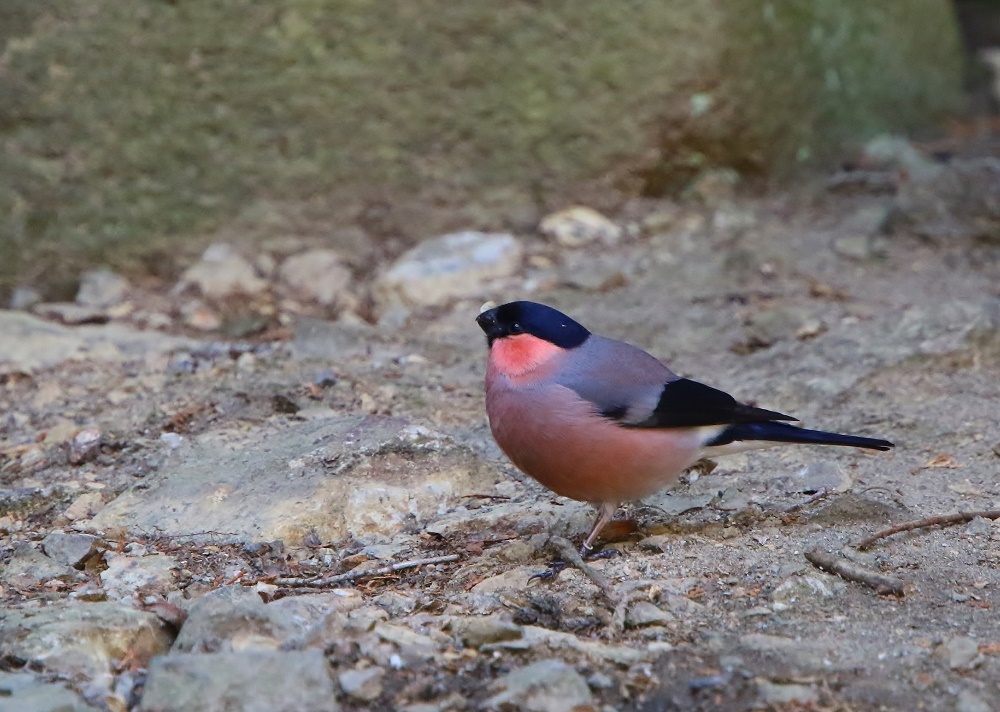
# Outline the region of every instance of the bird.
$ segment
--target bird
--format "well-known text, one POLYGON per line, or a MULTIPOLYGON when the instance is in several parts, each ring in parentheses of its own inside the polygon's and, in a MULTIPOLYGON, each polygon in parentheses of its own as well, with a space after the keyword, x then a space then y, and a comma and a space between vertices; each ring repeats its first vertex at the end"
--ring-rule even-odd
POLYGON ((701 459, 781 444, 837 445, 886 451, 895 446, 888 440, 807 429, 790 424, 794 417, 740 402, 728 393, 678 375, 649 353, 628 343, 595 334, 573 319, 548 305, 527 301, 515 301, 482 311, 475 319, 487 338, 488 354, 485 379, 486 411, 495 442, 516 467, 556 494, 595 505, 598 518, 580 550, 581 557, 591 553, 595 541, 623 503, 644 498, 676 484, 681 474, 701 459))

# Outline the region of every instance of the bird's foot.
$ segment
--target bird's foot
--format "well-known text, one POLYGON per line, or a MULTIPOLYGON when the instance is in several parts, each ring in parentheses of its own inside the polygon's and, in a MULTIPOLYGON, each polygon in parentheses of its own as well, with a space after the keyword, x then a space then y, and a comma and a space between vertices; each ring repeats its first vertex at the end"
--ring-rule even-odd
POLYGON ((586 561, 593 561, 613 558, 622 554, 619 550, 611 548, 606 549, 601 548, 596 550, 585 550, 581 549, 581 558, 586 561))
POLYGON ((534 574, 528 578, 529 584, 532 580, 549 581, 554 580, 570 564, 562 559, 556 559, 549 562, 547 569, 539 573, 534 574))

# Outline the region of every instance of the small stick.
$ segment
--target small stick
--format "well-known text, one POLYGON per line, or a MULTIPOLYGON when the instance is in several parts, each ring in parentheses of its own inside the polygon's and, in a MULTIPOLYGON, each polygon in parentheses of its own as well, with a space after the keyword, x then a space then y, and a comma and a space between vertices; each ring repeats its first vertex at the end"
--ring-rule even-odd
POLYGON ((916 529, 937 526, 947 526, 970 521, 978 517, 994 520, 1000 518, 1000 510, 988 510, 984 511, 962 512, 956 514, 935 516, 895 525, 879 532, 859 542, 856 547, 859 550, 865 550, 878 541, 898 533, 916 529))
POLYGON ((821 488, 808 498, 800 502, 787 507, 783 511, 783 513, 791 513, 799 510, 817 501, 826 497, 830 492, 826 487, 821 488))
POLYGON ((302 578, 277 578, 272 583, 279 586, 320 588, 357 579, 375 577, 389 574, 399 571, 424 565, 452 562, 458 560, 461 556, 453 554, 412 560, 363 571, 355 571, 329 577, 308 579, 302 578))
POLYGON ((595 570, 584 561, 571 542, 563 537, 551 536, 549 542, 564 560, 578 569, 583 573, 597 586, 608 601, 614 603, 614 598, 610 582, 600 573, 595 570))
POLYGON ((841 558, 824 552, 818 549, 814 549, 805 553, 805 558, 816 567, 837 575, 849 581, 854 581, 871 587, 879 594, 893 594, 897 596, 903 596, 905 592, 903 581, 894 577, 886 576, 861 567, 841 558))

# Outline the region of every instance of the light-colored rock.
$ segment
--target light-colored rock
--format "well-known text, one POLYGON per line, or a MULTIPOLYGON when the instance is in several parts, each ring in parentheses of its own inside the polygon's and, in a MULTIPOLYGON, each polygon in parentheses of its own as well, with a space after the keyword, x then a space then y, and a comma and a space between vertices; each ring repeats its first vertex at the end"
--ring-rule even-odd
POLYGON ((448 626, 464 646, 474 648, 503 641, 521 638, 523 634, 522 627, 496 615, 488 616, 456 616, 451 619, 448 626))
POLYGON ((943 658, 950 669, 970 669, 976 667, 983 659, 979 652, 979 643, 974 639, 963 636, 955 636, 944 641, 940 648, 936 651, 939 657, 943 658))
POLYGON ((382 687, 381 680, 385 673, 383 669, 376 667, 369 667, 361 670, 350 670, 340 673, 338 681, 344 693, 355 700, 362 702, 370 702, 379 698, 382 694, 382 687))
POLYGON ((68 459, 70 464, 75 465, 79 465, 92 460, 98 455, 102 437, 101 431, 93 428, 89 428, 78 431, 69 443, 69 448, 68 459))
POLYGON ((576 708, 592 705, 593 701, 592 693, 585 679, 570 666, 559 660, 549 659, 540 661, 513 671, 495 681, 489 688, 500 691, 484 702, 485 709, 503 709, 508 706, 531 712, 570 712, 576 708))
POLYGON ((325 305, 332 305, 343 299, 351 284, 352 276, 336 251, 328 249, 313 249, 287 258, 281 265, 279 275, 282 281, 301 297, 325 305))
POLYGON ((178 567, 175 558, 161 554, 143 556, 113 555, 105 553, 108 568, 100 573, 102 586, 110 599, 117 600, 153 593, 165 593, 173 581, 174 573, 178 567))
POLYGON ((104 309, 91 306, 86 306, 70 302, 48 302, 37 304, 32 307, 32 312, 49 320, 55 320, 70 326, 107 323, 110 317, 104 309))
POLYGON ((414 597, 403 594, 397 591, 389 590, 373 598, 372 602, 382 608, 392 617, 397 617, 411 613, 416 609, 417 601, 414 597))
POLYGON ((125 278, 107 269, 98 269, 85 272, 81 277, 80 285, 75 300, 77 304, 89 307, 104 308, 116 305, 124 301, 127 295, 129 284, 125 278))
POLYGON ((104 504, 103 498, 100 492, 86 492, 75 499, 66 510, 63 511, 62 516, 71 522, 89 518, 96 514, 103 508, 104 504))
POLYGON ((215 244, 206 249, 199 261, 184 271, 174 292, 180 293, 190 287, 197 289, 204 296, 213 300, 241 294, 246 295, 255 295, 267 288, 267 282, 258 276, 253 265, 228 244, 215 244))
POLYGON ((539 223, 539 230, 543 235, 564 247, 573 248, 594 243, 600 243, 606 246, 616 245, 621 239, 622 231, 620 227, 598 212, 588 207, 574 206, 548 215, 539 223))
POLYGON ((815 605, 829 605, 828 601, 839 596, 844 592, 846 585, 843 581, 834 577, 819 574, 804 576, 793 576, 780 583, 771 594, 774 610, 785 610, 792 607, 799 607, 815 605))
POLYGON ((794 703, 798 705, 808 705, 819 702, 819 695, 817 689, 812 686, 802 684, 774 683, 767 680, 759 680, 757 686, 758 693, 762 702, 772 705, 780 705, 794 703))
POLYGON ((793 476, 792 482, 796 492, 816 492, 822 489, 838 493, 848 491, 852 485, 852 478, 836 462, 819 460, 811 462, 793 476))
POLYGON ((375 289, 378 301, 386 307, 399 302, 408 306, 418 306, 442 304, 456 298, 480 296, 488 292, 488 282, 512 275, 519 269, 523 251, 518 239, 508 234, 469 231, 449 234, 426 240, 401 256, 390 269, 377 279, 375 289))
POLYGON ((337 712, 339 708, 326 659, 320 650, 277 652, 258 651, 237 653, 199 654, 195 653, 175 654, 155 658, 150 665, 144 694, 139 707, 140 712, 216 712, 220 710, 239 710, 243 712, 337 712))
POLYGON ((29 673, 0 672, 0 712, 97 712, 96 708, 85 703, 74 693, 62 685, 38 681, 35 676, 29 673))
POLYGON ((194 602, 172 648, 172 652, 196 653, 238 652, 252 650, 274 651, 300 633, 303 628, 289 608, 265 604, 254 590, 236 586, 231 586, 213 592, 198 599, 194 602))
POLYGON ((22 660, 47 672, 77 680, 87 680, 100 685, 109 685, 114 667, 127 655, 134 664, 143 665, 153 656, 165 653, 171 644, 170 636, 157 616, 115 603, 56 604, 41 609, 8 609, 0 611, 0 656, 22 660))
POLYGON ((637 628, 663 625, 676 619, 671 613, 662 610, 652 602, 648 601, 639 601, 629 606, 626 615, 625 622, 628 627, 637 628))
POLYGON ((76 533, 67 533, 60 531, 53 531, 46 536, 41 543, 44 553, 51 559, 60 564, 73 567, 81 567, 86 560, 96 551, 99 541, 97 537, 88 534, 76 533))
POLYGON ((865 143, 862 152, 863 159, 867 167, 885 169, 906 171, 908 177, 913 177, 919 180, 933 177, 940 169, 940 165, 916 149, 910 141, 903 136, 882 134, 874 137, 865 143))
POLYGON ((97 531, 112 528, 179 534, 209 530, 228 532, 241 541, 301 541, 311 530, 323 541, 354 537, 393 535, 404 527, 423 524, 462 502, 462 496, 491 490, 496 476, 494 470, 475 453, 444 436, 398 418, 347 416, 300 423, 269 435, 264 442, 202 437, 190 448, 180 448, 165 468, 143 480, 142 487, 125 492, 101 511, 88 525, 97 531))
POLYGON ((29 286, 21 285, 13 288, 9 302, 9 309, 14 310, 25 310, 42 301, 42 295, 38 290, 29 286))
POLYGON ((0 574, 0 579, 6 583, 17 588, 30 588, 55 578, 72 576, 74 572, 71 568, 48 557, 32 542, 22 542, 16 547, 10 560, 0 574))
POLYGON ((140 332, 120 324, 93 325, 69 328, 48 322, 22 312, 0 310, 0 331, 4 336, 0 341, 0 374, 15 371, 29 372, 53 366, 63 361, 90 359, 97 361, 118 362, 129 360, 142 360, 147 357, 162 355, 192 344, 190 340, 166 335, 156 332, 140 332))
POLYGON ((980 695, 970 690, 963 690, 959 694, 956 700, 955 707, 955 712, 995 712, 996 707, 988 702, 980 695))

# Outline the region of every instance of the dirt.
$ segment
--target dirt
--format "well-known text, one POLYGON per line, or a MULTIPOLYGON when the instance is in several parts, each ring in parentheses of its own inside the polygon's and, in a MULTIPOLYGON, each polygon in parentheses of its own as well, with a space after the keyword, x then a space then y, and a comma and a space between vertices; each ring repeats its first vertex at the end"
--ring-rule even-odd
MULTIPOLYGON (((1000 698, 999 525, 977 522, 896 535, 861 553, 855 543, 890 523, 934 515, 1000 508, 1000 423, 1000 325, 990 323, 990 300, 1000 298, 1000 249, 966 240, 933 244, 906 234, 879 235, 880 251, 860 260, 839 256, 832 247, 858 209, 888 205, 886 196, 825 194, 818 197, 745 198, 711 208, 646 200, 631 207, 637 225, 669 207, 672 216, 666 229, 642 231, 615 251, 626 283, 601 293, 554 286, 529 297, 562 308, 594 331, 642 345, 680 372, 765 407, 795 414, 808 426, 887 438, 898 446, 889 454, 803 447, 778 448, 735 458, 620 516, 635 521, 635 532, 609 544, 619 555, 592 565, 611 581, 617 601, 610 604, 587 578, 571 567, 553 582, 532 582, 507 594, 495 610, 515 622, 647 652, 643 661, 625 663, 548 645, 590 681, 597 709, 679 709, 968 710, 995 708, 1000 698), (816 546, 904 582, 905 596, 893 596, 819 572, 803 556, 816 546), (816 461, 832 462, 846 485, 818 497, 802 472, 816 461), (620 625, 630 601, 648 601, 670 614, 669 620, 639 628, 620 625), (957 639, 971 638, 979 652, 967 660, 949 657, 957 639)), ((294 356, 291 330, 266 344, 230 344, 187 354, 193 365, 178 362, 72 363, 3 378, 0 466, 3 562, 20 540, 40 540, 55 527, 72 528, 62 513, 81 493, 99 492, 105 502, 157 471, 166 456, 161 436, 229 432, 239 442, 260 442, 307 407, 402 416, 447 433, 474 450, 516 487, 509 499, 520 507, 566 505, 511 468, 490 440, 481 401, 485 349, 473 321, 480 305, 473 299, 412 314, 404 327, 372 337, 387 354, 421 356, 408 362, 358 353, 326 359, 294 356), (100 430, 100 446, 86 461, 71 465, 67 441, 80 427, 100 430), (61 427, 68 435, 47 444, 44 436, 61 427)), ((403 533, 416 543, 410 557, 459 554, 459 561, 357 580, 366 601, 393 591, 417 600, 417 613, 393 615, 410 624, 453 610, 475 610, 475 587, 495 577, 543 570, 550 555, 542 533, 520 536, 515 528, 440 536, 413 528, 403 533)), ((343 573, 367 559, 361 541, 307 541, 298 546, 177 537, 121 531, 103 533, 112 552, 137 541, 180 562, 172 588, 181 601, 224 585, 343 573)), ((489 696, 488 683, 543 653, 499 645, 491 651, 460 653, 386 674, 378 705, 441 702, 457 691, 475 707, 489 696)), ((0 590, 4 607, 63 599, 74 589, 101 584, 99 561, 78 580, 25 590, 5 583, 0 590)), ((365 658, 363 650, 329 651, 338 670, 365 658)), ((298 596, 308 589, 277 586, 270 597, 298 596)), ((344 709, 365 709, 372 703, 344 698, 344 709)), ((532 243, 536 251, 562 260, 554 247, 532 243)), ((512 284, 496 301, 525 296, 512 284)), ((487 508, 504 497, 484 492, 487 508)))

